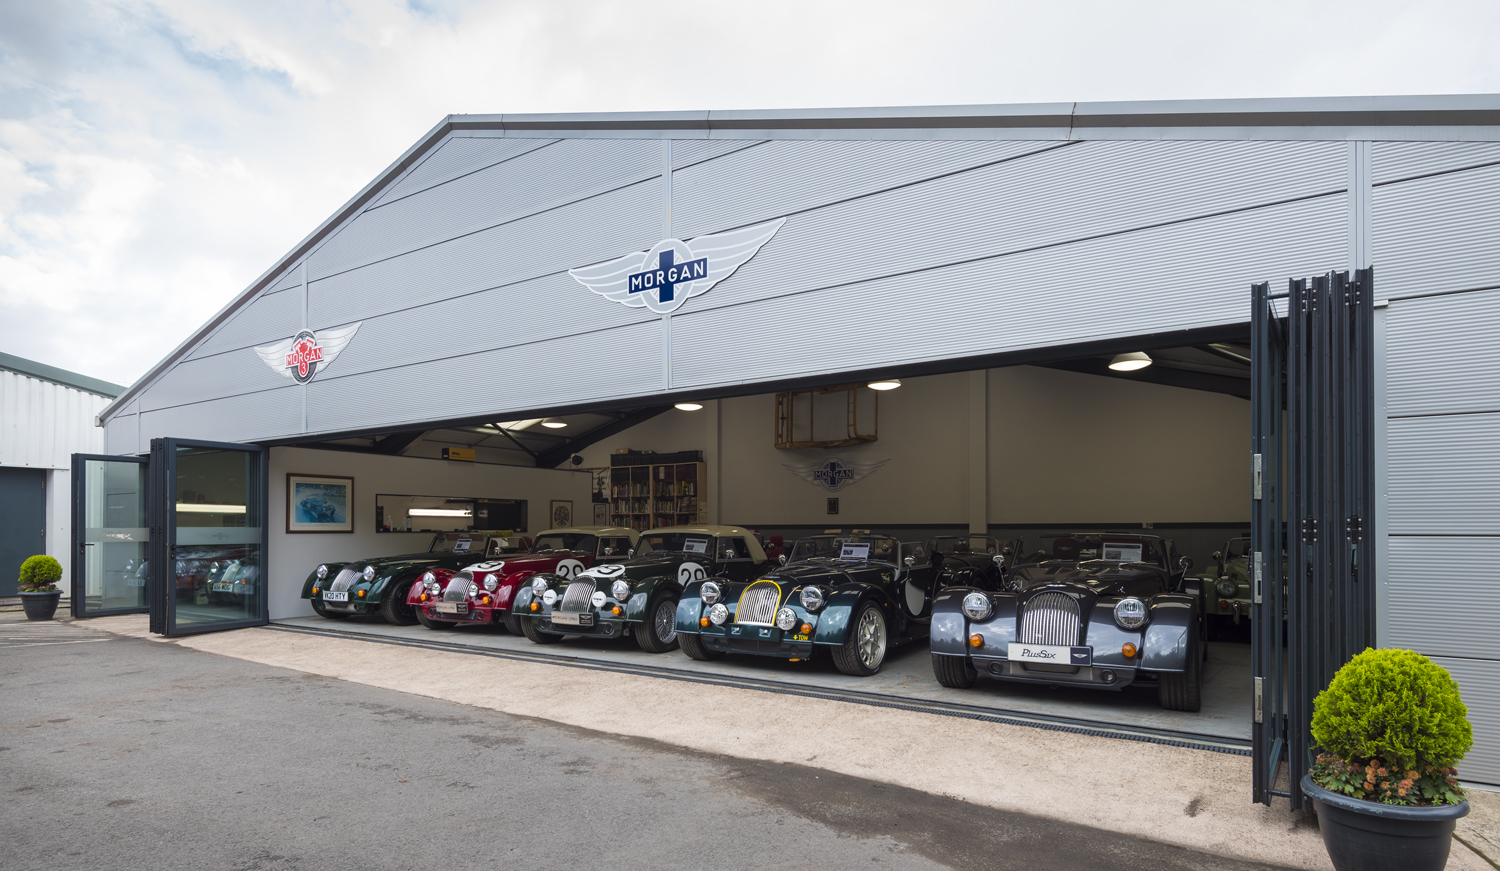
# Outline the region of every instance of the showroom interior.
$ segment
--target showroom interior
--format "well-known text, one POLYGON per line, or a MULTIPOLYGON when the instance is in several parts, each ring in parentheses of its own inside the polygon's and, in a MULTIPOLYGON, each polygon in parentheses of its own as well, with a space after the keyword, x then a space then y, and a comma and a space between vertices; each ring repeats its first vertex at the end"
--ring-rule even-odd
POLYGON ((1297 100, 1079 109, 1055 106, 930 110, 574 116, 456 116, 446 119, 101 414, 107 456, 139 459, 137 527, 154 531, 212 525, 223 530, 130 541, 136 566, 171 564, 170 548, 201 539, 241 547, 243 596, 222 608, 155 578, 118 611, 175 601, 173 632, 262 624, 516 655, 590 658, 620 669, 669 669, 685 679, 750 682, 1247 754, 1253 751, 1250 617, 1215 613, 1200 713, 1162 711, 1146 688, 1107 692, 983 681, 971 692, 938 687, 922 645, 909 645, 863 685, 822 664, 650 657, 626 643, 577 639, 540 649, 494 625, 447 632, 318 618, 300 592, 317 564, 422 551, 434 530, 487 507, 519 537, 560 524, 666 526, 657 511, 623 510, 605 480, 628 465, 689 467, 695 503, 672 520, 743 526, 786 541, 831 529, 880 531, 911 542, 942 535, 1114 531, 1170 538, 1200 573, 1252 525, 1250 285, 1376 265, 1373 378, 1376 572, 1374 641, 1427 651, 1455 673, 1475 716, 1476 744, 1464 777, 1500 785, 1500 665, 1438 635, 1480 633, 1479 619, 1422 592, 1431 582, 1406 551, 1455 532, 1478 554, 1493 544, 1486 531, 1413 519, 1454 456, 1414 455, 1415 443, 1463 445, 1500 402, 1477 380, 1430 390, 1429 371, 1481 356, 1477 325, 1500 314, 1484 277, 1442 265, 1500 217, 1466 215, 1454 181, 1500 188, 1500 146, 1458 138, 1498 137, 1486 112, 1431 104, 1369 108, 1297 100), (590 286, 614 259, 681 264, 710 235, 741 253, 690 291, 658 291, 649 305, 590 286), (347 483, 348 530, 303 531, 296 479, 347 483), (207 467, 207 454, 244 471, 185 497, 183 470, 207 467), (813 473, 831 461, 854 472, 832 490, 813 473), (171 501, 146 466, 170 467, 171 501), (1419 342, 1449 324, 1446 348, 1419 342))

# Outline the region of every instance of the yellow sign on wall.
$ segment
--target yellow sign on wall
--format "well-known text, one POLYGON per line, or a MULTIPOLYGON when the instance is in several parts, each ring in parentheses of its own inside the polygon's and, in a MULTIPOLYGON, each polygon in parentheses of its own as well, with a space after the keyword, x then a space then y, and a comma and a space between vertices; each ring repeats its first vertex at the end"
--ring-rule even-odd
POLYGON ((442 449, 442 455, 444 459, 474 462, 476 458, 475 450, 464 448, 454 448, 446 447, 442 449))

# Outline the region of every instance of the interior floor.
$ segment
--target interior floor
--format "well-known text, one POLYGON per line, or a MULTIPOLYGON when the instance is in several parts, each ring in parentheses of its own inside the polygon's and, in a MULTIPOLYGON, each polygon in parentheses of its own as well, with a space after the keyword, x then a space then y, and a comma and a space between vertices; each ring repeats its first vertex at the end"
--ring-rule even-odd
POLYGON ((605 640, 571 636, 554 645, 539 645, 508 633, 498 625, 456 627, 438 632, 416 625, 397 628, 369 616, 337 621, 316 616, 275 621, 277 625, 442 645, 522 653, 527 655, 615 664, 694 675, 720 677, 883 697, 889 700, 931 705, 956 705, 987 712, 1089 722, 1148 732, 1202 736, 1233 746, 1248 745, 1251 729, 1250 646, 1241 643, 1212 641, 1204 675, 1202 709, 1198 712, 1165 711, 1158 705, 1155 688, 1129 688, 1116 692, 996 681, 982 678, 969 690, 949 689, 936 683, 925 643, 913 643, 892 651, 880 673, 870 677, 851 677, 838 672, 827 655, 796 663, 770 657, 742 656, 701 663, 675 651, 665 654, 647 654, 628 639, 605 640))

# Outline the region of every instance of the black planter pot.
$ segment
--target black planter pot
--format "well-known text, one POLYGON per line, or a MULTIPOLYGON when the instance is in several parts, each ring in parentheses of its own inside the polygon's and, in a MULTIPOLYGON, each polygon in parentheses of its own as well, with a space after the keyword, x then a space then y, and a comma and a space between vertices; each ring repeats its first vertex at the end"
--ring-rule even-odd
POLYGON ((1353 798, 1326 790, 1314 783, 1308 774, 1301 779, 1301 789, 1313 802, 1325 846, 1336 871, 1441 871, 1446 865, 1457 820, 1469 813, 1469 804, 1418 807, 1396 806, 1353 798))
POLYGON ((53 620, 61 595, 61 590, 50 592, 19 592, 22 601, 24 612, 28 620, 37 621, 53 620))

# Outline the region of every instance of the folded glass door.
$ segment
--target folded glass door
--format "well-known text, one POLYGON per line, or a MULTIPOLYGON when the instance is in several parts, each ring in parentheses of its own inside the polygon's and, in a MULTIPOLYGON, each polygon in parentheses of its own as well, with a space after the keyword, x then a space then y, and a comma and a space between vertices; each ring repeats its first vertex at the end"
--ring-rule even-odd
POLYGON ((72 580, 71 607, 73 615, 80 618, 146 612, 148 575, 147 462, 144 458, 75 454, 72 459, 73 506, 71 576, 72 580))
POLYGON ((267 482, 266 457, 263 449, 254 446, 173 439, 152 440, 151 468, 152 548, 151 570, 151 631, 174 636, 260 625, 269 622, 265 579, 267 482))

